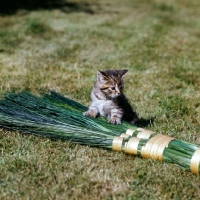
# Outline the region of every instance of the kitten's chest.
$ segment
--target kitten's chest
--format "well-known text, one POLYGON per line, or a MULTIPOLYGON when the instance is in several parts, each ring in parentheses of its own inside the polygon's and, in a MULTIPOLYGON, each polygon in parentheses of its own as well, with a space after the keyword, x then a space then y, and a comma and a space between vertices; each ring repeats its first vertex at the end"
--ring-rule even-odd
POLYGON ((113 102, 110 100, 99 100, 97 103, 98 110, 101 116, 108 117, 106 116, 110 115, 110 113, 111 109, 115 106, 113 102))

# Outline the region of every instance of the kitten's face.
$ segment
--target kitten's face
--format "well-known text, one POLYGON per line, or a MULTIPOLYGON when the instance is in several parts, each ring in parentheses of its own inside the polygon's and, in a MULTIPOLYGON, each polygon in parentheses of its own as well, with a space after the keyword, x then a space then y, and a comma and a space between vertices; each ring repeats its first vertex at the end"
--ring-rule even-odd
POLYGON ((126 69, 122 70, 115 70, 99 71, 97 75, 97 80, 100 86, 100 90, 109 98, 112 99, 116 98, 121 95, 123 90, 124 84, 124 77, 128 70, 124 70, 126 69))

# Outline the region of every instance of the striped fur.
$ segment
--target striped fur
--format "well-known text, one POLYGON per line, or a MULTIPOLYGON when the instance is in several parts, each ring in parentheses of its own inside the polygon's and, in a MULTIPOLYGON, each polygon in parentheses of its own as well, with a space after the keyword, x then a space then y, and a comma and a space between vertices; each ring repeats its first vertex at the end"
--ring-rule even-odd
POLYGON ((129 70, 123 69, 121 70, 114 70, 98 71, 97 75, 97 79, 91 93, 91 103, 88 111, 83 113, 86 116, 92 117, 94 118, 100 115, 108 118, 109 122, 115 124, 121 124, 121 120, 123 119, 129 122, 134 123, 137 121, 137 116, 135 112, 134 113, 131 107, 123 93, 124 81, 124 77, 128 71, 129 70))

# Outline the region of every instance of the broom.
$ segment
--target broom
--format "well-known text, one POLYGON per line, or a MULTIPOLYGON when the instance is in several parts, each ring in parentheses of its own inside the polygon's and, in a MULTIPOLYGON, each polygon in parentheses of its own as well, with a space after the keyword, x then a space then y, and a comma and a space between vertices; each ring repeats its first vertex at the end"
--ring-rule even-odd
POLYGON ((150 158, 169 163, 172 163, 184 169, 192 172, 198 174, 199 172, 200 151, 199 145, 196 145, 175 139, 171 137, 160 134, 155 134, 154 132, 142 129, 125 122, 120 125, 115 125, 107 123, 107 120, 101 117, 95 119, 86 117, 81 114, 84 111, 88 109, 84 106, 55 92, 51 92, 38 97, 25 91, 18 93, 13 93, 5 94, 0 101, 0 127, 25 133, 37 135, 54 139, 59 139, 73 142, 79 144, 86 145, 119 151, 122 151, 129 154, 140 156, 146 158, 150 158))

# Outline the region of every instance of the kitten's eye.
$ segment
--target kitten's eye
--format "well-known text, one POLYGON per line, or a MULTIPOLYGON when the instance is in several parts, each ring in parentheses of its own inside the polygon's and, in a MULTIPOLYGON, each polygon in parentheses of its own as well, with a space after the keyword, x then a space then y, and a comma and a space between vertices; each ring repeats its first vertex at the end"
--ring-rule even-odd
POLYGON ((111 90, 115 90, 115 87, 111 87, 111 90))
POLYGON ((123 89, 123 86, 120 86, 120 89, 123 89))

